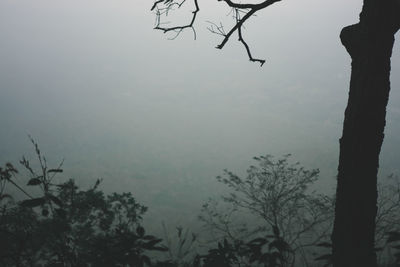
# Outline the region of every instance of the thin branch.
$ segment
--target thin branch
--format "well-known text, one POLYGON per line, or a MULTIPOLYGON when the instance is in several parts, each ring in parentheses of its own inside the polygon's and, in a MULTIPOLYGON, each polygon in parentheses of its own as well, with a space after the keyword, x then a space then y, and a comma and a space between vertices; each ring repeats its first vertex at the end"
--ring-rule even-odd
POLYGON ((152 12, 157 6, 159 4, 165 1, 163 0, 159 0, 155 2, 154 3, 152 7, 151 10, 152 12))
POLYGON ((232 34, 242 26, 244 22, 252 16, 257 10, 253 9, 249 11, 244 17, 237 21, 237 23, 232 28, 225 36, 222 42, 215 48, 222 49, 228 41, 232 34))
POLYGON ((223 36, 226 36, 226 31, 225 33, 224 27, 221 22, 220 25, 217 25, 217 24, 210 21, 206 21, 212 26, 206 28, 212 33, 223 36))
POLYGON ((33 197, 29 194, 21 187, 13 181, 10 179, 7 181, 10 182, 12 184, 23 193, 30 198, 33 199, 33 197))
POLYGON ((194 28, 194 24, 198 13, 200 10, 198 3, 198 0, 193 0, 194 6, 195 4, 195 9, 192 13, 192 18, 190 22, 188 24, 184 25, 168 27, 161 26, 161 17, 164 13, 165 14, 167 15, 170 10, 176 5, 179 9, 186 1, 187 0, 183 0, 183 1, 179 3, 175 2, 172 0, 159 0, 154 3, 154 4, 151 9, 152 10, 156 9, 156 25, 154 29, 163 31, 165 33, 172 31, 176 32, 176 35, 171 39, 174 39, 184 30, 188 28, 192 29, 194 35, 194 39, 196 39, 196 32, 194 28), (165 7, 160 7, 158 6, 162 3, 167 6, 165 7))
POLYGON ((255 62, 259 62, 261 67, 262 67, 266 60, 263 59, 253 58, 249 47, 245 40, 243 39, 242 34, 241 27, 239 27, 238 30, 239 41, 243 44, 246 50, 250 61, 255 62))
POLYGON ((231 0, 217 0, 220 1, 225 2, 228 6, 239 9, 256 9, 258 10, 263 9, 271 5, 276 2, 280 1, 282 0, 266 0, 260 3, 256 4, 244 3, 246 4, 232 2, 231 0))
MULTIPOLYGON (((238 32, 239 40, 245 48, 245 49, 250 61, 260 63, 262 67, 266 60, 253 57, 249 46, 243 37, 242 32, 243 23, 245 22, 258 11, 282 0, 265 0, 262 2, 257 4, 247 3, 237 3, 230 0, 219 0, 217 1, 224 2, 233 9, 233 15, 236 20, 235 24, 228 33, 225 33, 224 28, 221 23, 220 27, 214 23, 210 22, 212 25, 208 28, 210 32, 220 35, 224 37, 221 43, 215 48, 222 49, 229 40, 229 39, 236 30, 238 32), (240 14, 245 14, 241 18, 240 14)), ((170 32, 174 32, 177 34, 169 39, 174 39, 187 28, 191 28, 194 34, 194 39, 196 39, 196 32, 194 28, 194 24, 200 9, 198 4, 198 0, 193 0, 196 9, 192 13, 192 18, 188 24, 169 27, 161 26, 161 16, 163 15, 167 16, 174 6, 180 7, 187 1, 175 2, 175 0, 156 0, 150 10, 155 10, 156 16, 156 25, 154 29, 163 31, 165 33, 170 32), (163 7, 159 5, 164 5, 163 7)))
POLYGON ((217 0, 225 2, 229 6, 235 9, 236 24, 232 28, 225 36, 222 42, 215 48, 222 49, 228 41, 232 34, 237 31, 239 36, 239 40, 244 46, 248 55, 250 61, 255 62, 259 62, 262 67, 266 60, 261 59, 253 58, 249 46, 242 36, 242 27, 245 21, 246 21, 258 11, 267 7, 282 0, 267 0, 261 3, 257 4, 245 4, 235 3, 230 0, 217 0), (239 13, 244 13, 244 9, 249 10, 241 19, 239 13))

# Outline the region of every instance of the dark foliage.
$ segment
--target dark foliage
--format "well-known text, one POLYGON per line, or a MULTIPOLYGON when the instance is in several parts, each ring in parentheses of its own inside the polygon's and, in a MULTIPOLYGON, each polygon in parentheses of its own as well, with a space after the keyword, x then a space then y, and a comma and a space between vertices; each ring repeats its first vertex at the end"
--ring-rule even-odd
MULTIPOLYGON (((71 179, 62 183, 55 183, 54 176, 62 172, 62 164, 50 170, 36 143, 32 139, 39 162, 39 172, 35 171, 28 160, 24 158, 20 162, 30 175, 24 187, 18 185, 16 175, 20 173, 10 162, 0 169, 0 266, 99 266, 216 267, 251 266, 277 267, 292 266, 310 266, 309 255, 314 255, 314 262, 319 266, 331 266, 333 257, 331 242, 321 242, 331 222, 331 199, 308 190, 308 186, 317 179, 318 170, 306 170, 298 164, 289 164, 288 155, 276 160, 269 156, 256 157, 259 166, 251 166, 247 171, 247 176, 242 178, 228 171, 217 180, 229 186, 234 192, 222 198, 222 203, 231 207, 223 212, 210 202, 203 206, 202 219, 214 235, 214 240, 205 247, 199 246, 197 235, 182 227, 176 227, 176 238, 170 237, 164 224, 165 241, 147 233, 142 223, 142 217, 148 209, 137 202, 131 193, 114 193, 107 195, 99 189, 102 180, 97 180, 92 188, 83 190, 71 179), (254 216, 254 225, 245 225, 235 228, 235 218, 230 215, 238 213, 254 216), (5 190, 7 184, 16 187, 24 197, 17 202, 5 190)), ((379 186, 381 196, 378 204, 377 229, 376 233, 377 245, 376 251, 383 255, 385 266, 398 266, 400 262, 400 235, 398 223, 400 204, 400 187, 395 176, 394 182, 379 186)))
POLYGON ((53 184, 55 174, 62 172, 61 165, 54 169, 48 169, 46 161, 35 142, 31 139, 34 145, 40 168, 39 176, 24 157, 21 163, 30 175, 26 186, 39 188, 43 196, 33 197, 15 182, 13 175, 19 172, 10 164, 6 164, 5 168, 0 168, 1 180, 1 200, 10 195, 4 194, 5 183, 10 183, 17 187, 28 198, 18 202, 2 202, 0 217, 0 266, 142 266, 150 266, 154 263, 147 253, 164 252, 168 249, 161 244, 163 240, 147 233, 141 223, 142 217, 147 208, 137 202, 131 193, 114 194, 106 195, 98 189, 100 179, 88 190, 80 190, 73 180, 58 184, 53 184))
POLYGON ((151 251, 166 251, 165 247, 161 245, 162 239, 146 234, 145 230, 140 224, 141 217, 147 208, 138 204, 130 193, 114 194, 106 196, 96 188, 85 190, 79 190, 72 179, 63 184, 59 185, 55 198, 62 204, 62 208, 56 207, 45 198, 37 198, 23 201, 16 205, 4 207, 1 215, 0 228, 1 251, 0 266, 29 266, 39 262, 46 266, 127 266, 150 266, 151 262, 149 257, 145 253, 151 251))
MULTIPOLYGON (((306 262, 309 253, 307 250, 328 237, 333 215, 333 199, 325 195, 317 194, 309 189, 318 178, 319 170, 307 170, 298 163, 290 163, 290 155, 286 155, 280 158, 276 159, 269 155, 254 158, 257 164, 248 168, 245 177, 241 177, 225 169, 224 175, 216 177, 219 182, 228 186, 229 194, 222 197, 222 201, 210 200, 204 205, 200 219, 204 221, 206 225, 215 235, 232 240, 248 240, 252 238, 263 237, 273 228, 273 237, 277 239, 270 244, 279 246, 285 243, 287 246, 286 253, 280 254, 284 259, 281 264, 285 266, 291 266, 300 260, 306 262), (237 221, 244 217, 250 218, 254 225, 245 224, 237 221)), ((273 258, 275 254, 271 254, 268 258, 273 258)))

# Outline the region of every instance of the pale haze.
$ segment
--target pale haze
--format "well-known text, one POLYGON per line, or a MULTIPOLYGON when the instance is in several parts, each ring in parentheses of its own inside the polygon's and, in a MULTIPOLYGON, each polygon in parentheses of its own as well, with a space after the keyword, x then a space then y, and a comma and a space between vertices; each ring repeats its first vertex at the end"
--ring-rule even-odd
MULTIPOLYGON (((221 191, 215 179, 225 168, 243 174, 254 156, 269 154, 276 156, 290 153, 307 168, 319 168, 321 173, 317 188, 330 193, 334 191, 344 110, 346 106, 350 73, 350 58, 339 40, 340 30, 345 26, 357 22, 362 0, 284 0, 261 12, 247 23, 243 33, 255 56, 267 59, 263 67, 249 61, 244 49, 234 36, 222 51, 214 48, 222 41, 221 37, 208 31, 209 22, 222 22, 228 27, 233 23, 228 9, 221 1, 199 0, 201 11, 195 25, 197 40, 189 29, 173 40, 167 40, 175 35, 154 30, 155 16, 150 10, 153 1, 137 0, 124 1, 118 0, 99 1, 71 0, 0 0, 0 163, 17 162, 23 154, 34 159, 28 133, 38 142, 49 163, 54 165, 65 158, 63 179, 74 177, 80 185, 89 187, 99 178, 103 178, 102 189, 106 191, 128 191, 149 208, 148 216, 157 226, 164 222, 188 224, 195 219, 203 201, 221 191)), ((400 51, 398 41, 393 49, 391 83, 392 89, 389 101, 384 143, 381 154, 380 175, 400 174, 400 51)), ((189 13, 169 18, 172 24, 191 17, 189 13)))

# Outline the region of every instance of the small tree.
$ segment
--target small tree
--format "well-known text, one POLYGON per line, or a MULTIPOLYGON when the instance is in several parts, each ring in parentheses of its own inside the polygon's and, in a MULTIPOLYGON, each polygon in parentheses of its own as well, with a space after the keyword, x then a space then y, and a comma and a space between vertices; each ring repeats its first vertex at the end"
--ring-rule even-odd
POLYGON ((377 254, 377 258, 378 266, 399 266, 393 263, 400 264, 400 254, 399 250, 400 246, 398 241, 400 240, 400 184, 399 177, 394 175, 389 175, 385 181, 381 181, 378 185, 377 213, 375 222, 376 226, 375 235, 375 247, 377 254))
POLYGON ((309 187, 318 179, 319 170, 307 170, 298 163, 290 164, 289 159, 290 155, 286 155, 276 160, 271 155, 254 157, 259 166, 250 166, 247 171, 245 179, 225 169, 224 175, 216 177, 218 181, 228 186, 232 192, 228 195, 222 197, 224 211, 220 210, 221 203, 212 199, 203 205, 202 213, 200 217, 210 229, 229 239, 242 239, 256 236, 263 232, 272 230, 280 232, 280 236, 289 246, 291 253, 285 253, 287 265, 293 265, 296 260, 296 255, 300 255, 302 260, 307 260, 306 247, 314 246, 329 235, 333 212, 332 198, 310 191, 309 187), (253 221, 251 226, 247 223, 235 223, 235 216, 242 217, 246 215, 255 217, 247 217, 247 221, 253 221))
POLYGON ((20 162, 27 170, 30 176, 27 182, 27 187, 39 189, 36 194, 30 193, 17 184, 15 175, 17 171, 9 162, 4 169, 0 167, 0 200, 6 196, 4 189, 6 184, 10 183, 17 187, 27 198, 17 203, 0 203, 0 266, 132 266, 139 267, 150 266, 157 261, 150 260, 150 252, 159 251, 164 252, 168 249, 161 244, 162 240, 152 235, 148 235, 141 223, 142 217, 147 208, 137 202, 131 193, 115 193, 108 195, 99 190, 100 180, 91 188, 84 190, 79 189, 73 180, 58 184, 53 183, 55 175, 62 172, 61 165, 55 169, 49 168, 36 143, 31 139, 34 145, 39 164, 39 172, 32 168, 30 162, 25 158, 20 162))

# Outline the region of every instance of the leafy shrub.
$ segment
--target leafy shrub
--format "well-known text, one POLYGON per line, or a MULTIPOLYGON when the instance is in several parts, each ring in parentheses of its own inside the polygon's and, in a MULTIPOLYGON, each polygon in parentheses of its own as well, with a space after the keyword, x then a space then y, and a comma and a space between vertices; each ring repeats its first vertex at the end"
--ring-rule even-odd
POLYGON ((20 162, 28 172, 30 176, 26 186, 40 189, 41 196, 33 197, 17 183, 13 176, 18 171, 10 164, 6 164, 5 168, 0 170, 2 186, 1 197, 7 196, 3 191, 6 182, 16 186, 27 198, 17 203, 2 203, 0 218, 0 266, 6 266, 138 266, 151 266, 152 262, 147 254, 156 251, 164 252, 168 249, 161 244, 162 239, 147 234, 141 223, 142 218, 147 208, 137 202, 131 193, 114 193, 106 196, 103 192, 98 189, 101 181, 97 181, 93 187, 87 190, 80 190, 73 180, 58 184, 53 183, 55 175, 62 172, 61 165, 53 170, 49 168, 36 143, 31 139, 34 145, 39 164, 39 172, 35 171, 31 166, 29 161, 24 158, 20 162))

